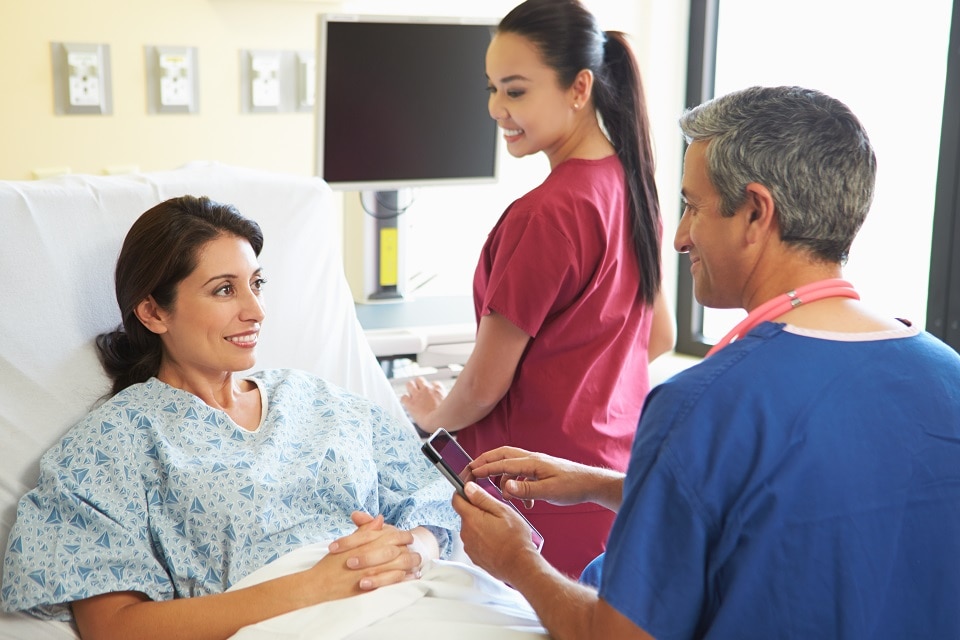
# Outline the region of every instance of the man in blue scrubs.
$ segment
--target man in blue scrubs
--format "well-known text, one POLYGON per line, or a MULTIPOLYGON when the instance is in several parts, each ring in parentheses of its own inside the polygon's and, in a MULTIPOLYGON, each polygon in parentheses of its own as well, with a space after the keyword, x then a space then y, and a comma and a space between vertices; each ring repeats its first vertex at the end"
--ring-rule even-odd
POLYGON ((475 562, 523 592, 555 638, 958 638, 960 629, 960 355, 909 321, 878 316, 861 303, 853 285, 842 279, 842 265, 871 204, 876 174, 875 153, 861 124, 845 105, 819 92, 793 87, 754 87, 718 98, 685 113, 680 125, 688 142, 682 188, 685 205, 674 248, 689 255, 697 300, 708 307, 745 309, 749 316, 719 343, 705 360, 654 389, 644 407, 626 476, 512 448, 488 451, 471 464, 475 477, 502 475, 505 496, 567 504, 591 500, 618 512, 605 555, 586 568, 579 584, 562 577, 537 556, 517 516, 474 486, 453 504, 462 517, 464 548, 475 562))

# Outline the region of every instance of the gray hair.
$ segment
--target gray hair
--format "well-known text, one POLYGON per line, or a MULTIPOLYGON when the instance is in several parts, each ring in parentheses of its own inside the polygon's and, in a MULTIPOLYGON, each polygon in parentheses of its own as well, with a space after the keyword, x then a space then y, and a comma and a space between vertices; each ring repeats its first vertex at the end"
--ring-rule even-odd
POLYGON ((840 263, 845 261, 853 240, 864 220, 872 202, 876 172, 876 157, 863 126, 845 104, 818 91, 795 87, 753 87, 716 98, 686 112, 679 121, 687 142, 707 141, 706 157, 709 178, 721 197, 720 214, 730 216, 746 199, 746 185, 752 182, 762 184, 770 190, 776 205, 782 240, 791 245, 805 248, 823 260, 840 263))

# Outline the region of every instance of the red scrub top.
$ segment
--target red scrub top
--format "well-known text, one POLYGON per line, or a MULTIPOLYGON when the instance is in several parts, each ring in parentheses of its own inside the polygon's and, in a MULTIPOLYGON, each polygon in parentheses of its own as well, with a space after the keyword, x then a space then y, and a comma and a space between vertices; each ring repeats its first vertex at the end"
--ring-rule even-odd
MULTIPOLYGON (((647 350, 653 313, 639 295, 639 267, 633 248, 626 205, 628 197, 622 166, 615 155, 599 160, 571 159, 555 167, 544 183, 512 204, 490 233, 474 275, 474 297, 477 319, 495 310, 532 337, 520 361, 511 388, 489 415, 457 433, 458 440, 473 456, 505 444, 589 464, 625 471, 641 407, 649 389, 647 350)), ((603 548, 614 514, 593 504, 559 507, 538 501, 528 516, 545 537, 544 555, 556 566, 574 577, 603 548)))

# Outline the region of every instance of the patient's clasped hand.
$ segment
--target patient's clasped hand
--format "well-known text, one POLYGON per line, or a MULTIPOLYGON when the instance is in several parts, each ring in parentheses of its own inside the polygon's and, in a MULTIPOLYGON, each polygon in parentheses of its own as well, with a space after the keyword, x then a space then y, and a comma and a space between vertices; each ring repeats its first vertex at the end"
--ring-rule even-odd
POLYGON ((38 485, 21 500, 4 559, 2 597, 4 608, 62 620, 74 616, 82 637, 228 637, 242 627, 293 610, 418 577, 422 562, 448 552, 459 521, 449 505, 450 487, 420 454, 416 434, 371 402, 305 372, 279 369, 239 376, 253 366, 264 311, 263 288, 266 281, 257 260, 263 240, 259 226, 229 205, 187 196, 164 201, 142 215, 128 233, 117 264, 115 288, 124 326, 97 339, 102 362, 113 382, 112 396, 94 409, 43 457, 38 485), (340 537, 314 566, 228 593, 230 585, 296 548, 340 537))

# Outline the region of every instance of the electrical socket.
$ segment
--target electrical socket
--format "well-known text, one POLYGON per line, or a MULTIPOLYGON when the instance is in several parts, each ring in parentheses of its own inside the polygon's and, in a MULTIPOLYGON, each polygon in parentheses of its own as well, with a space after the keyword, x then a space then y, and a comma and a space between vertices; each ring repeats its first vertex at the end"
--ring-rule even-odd
POLYGON ((160 53, 158 57, 158 65, 160 69, 160 105, 165 106, 188 106, 192 100, 191 71, 189 64, 189 55, 184 53, 160 53))
POLYGON ((250 61, 250 80, 251 104, 254 109, 278 110, 280 106, 280 68, 281 56, 279 52, 251 52, 249 57, 250 61))
POLYGON ((312 111, 315 100, 315 59, 313 51, 275 50, 241 50, 241 111, 247 113, 272 113, 306 111, 312 111))
POLYGON ((109 45, 66 43, 51 43, 51 52, 54 76, 55 113, 60 114, 109 114, 112 110, 109 45))
POLYGON ((197 66, 197 51, 195 47, 159 46, 146 46, 145 51, 147 66, 148 109, 149 113, 194 113, 198 111, 199 84, 197 66))
POLYGON ((72 51, 67 53, 67 59, 68 71, 67 75, 68 87, 68 98, 70 106, 81 106, 100 107, 103 103, 101 88, 103 84, 101 80, 101 63, 99 53, 95 51, 72 51))

